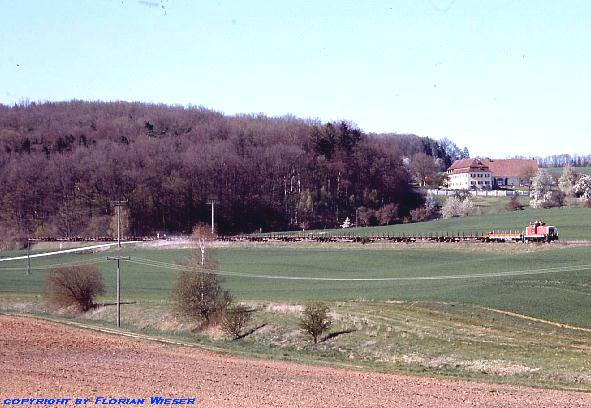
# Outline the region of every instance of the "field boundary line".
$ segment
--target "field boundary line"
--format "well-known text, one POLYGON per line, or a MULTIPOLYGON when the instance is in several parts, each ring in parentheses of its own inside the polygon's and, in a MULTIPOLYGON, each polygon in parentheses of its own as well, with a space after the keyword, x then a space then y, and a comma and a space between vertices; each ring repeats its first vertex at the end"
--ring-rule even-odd
MULTIPOLYGON (((38 254, 25 255, 21 256, 5 258, 0 258, 0 262, 9 261, 19 260, 23 260, 29 258, 34 258, 70 253, 80 252, 86 250, 105 248, 117 245, 119 243, 115 242, 113 243, 104 244, 74 248, 63 250, 58 251, 46 252, 38 254)), ((137 243, 142 241, 127 241, 121 243, 124 244, 137 243)))
POLYGON ((513 317, 519 318, 531 321, 545 324, 550 325, 557 327, 562 328, 589 333, 591 333, 591 328, 585 328, 543 319, 514 312, 498 309, 480 306, 479 307, 485 310, 494 312, 508 316, 513 317))

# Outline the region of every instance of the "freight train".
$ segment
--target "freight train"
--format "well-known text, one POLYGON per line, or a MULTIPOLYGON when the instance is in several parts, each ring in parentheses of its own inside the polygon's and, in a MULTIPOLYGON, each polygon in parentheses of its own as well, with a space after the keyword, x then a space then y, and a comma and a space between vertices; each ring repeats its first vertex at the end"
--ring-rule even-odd
POLYGON ((490 242, 551 242, 559 239, 559 235, 558 228, 554 226, 550 226, 540 220, 538 220, 526 227, 524 231, 506 232, 495 232, 493 231, 483 236, 485 241, 490 242))

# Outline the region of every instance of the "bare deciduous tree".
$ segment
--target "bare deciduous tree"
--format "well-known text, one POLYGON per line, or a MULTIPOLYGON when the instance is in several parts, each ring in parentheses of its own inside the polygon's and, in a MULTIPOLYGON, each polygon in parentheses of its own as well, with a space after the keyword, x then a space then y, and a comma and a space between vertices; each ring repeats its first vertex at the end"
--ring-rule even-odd
POLYGON ((303 331, 311 336, 316 344, 320 335, 330 328, 332 321, 329 315, 329 307, 323 303, 317 302, 306 304, 301 316, 300 326, 303 331))
POLYGON ((219 322, 226 308, 231 304, 232 298, 229 292, 223 289, 216 273, 215 272, 215 264, 209 263, 205 265, 195 265, 193 271, 183 271, 179 273, 177 280, 173 286, 172 291, 172 298, 176 312, 185 317, 199 320, 207 326, 219 322))
POLYGON ((230 335, 235 339, 239 338, 242 334, 243 329, 244 329, 250 320, 252 311, 243 305, 235 305, 237 306, 230 307, 225 311, 223 319, 222 318, 221 328, 224 332, 230 335))
POLYGON ((215 239, 215 235, 213 234, 209 225, 205 224, 199 224, 193 228, 191 239, 198 244, 201 254, 201 265, 204 265, 206 260, 206 253, 209 243, 215 239))
POLYGON ((104 290, 101 275, 96 266, 89 265, 76 266, 57 268, 50 271, 47 276, 46 280, 44 293, 48 304, 54 307, 63 307, 76 306, 77 309, 83 312, 87 311, 93 307, 96 296, 103 294, 104 290))
POLYGON ((438 171, 438 167, 433 157, 424 153, 418 153, 413 156, 410 165, 410 167, 414 177, 418 181, 420 186, 426 186, 434 181, 438 171))

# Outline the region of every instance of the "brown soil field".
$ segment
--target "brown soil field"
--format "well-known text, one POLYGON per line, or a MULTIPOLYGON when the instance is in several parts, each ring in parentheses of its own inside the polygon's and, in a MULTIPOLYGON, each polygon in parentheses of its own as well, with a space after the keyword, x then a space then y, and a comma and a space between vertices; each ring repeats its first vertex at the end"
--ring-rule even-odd
POLYGON ((288 362, 245 359, 192 347, 178 346, 107 334, 25 317, 0 316, 0 405, 8 398, 90 398, 92 403, 97 396, 109 398, 148 398, 154 395, 197 399, 196 407, 495 407, 591 407, 591 394, 479 383, 466 381, 375 373, 339 368, 309 366, 288 362))

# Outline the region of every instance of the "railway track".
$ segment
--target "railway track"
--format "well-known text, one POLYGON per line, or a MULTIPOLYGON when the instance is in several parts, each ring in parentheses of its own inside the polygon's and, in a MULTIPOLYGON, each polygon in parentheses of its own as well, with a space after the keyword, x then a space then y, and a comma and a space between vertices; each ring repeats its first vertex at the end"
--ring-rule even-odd
POLYGON ((361 236, 346 234, 331 235, 325 234, 279 234, 257 235, 237 235, 219 236, 217 240, 228 242, 334 242, 368 243, 385 242, 411 243, 416 242, 487 242, 487 235, 483 234, 467 234, 463 233, 449 234, 440 234, 432 233, 430 234, 417 234, 413 235, 399 234, 386 234, 366 236, 361 236))

